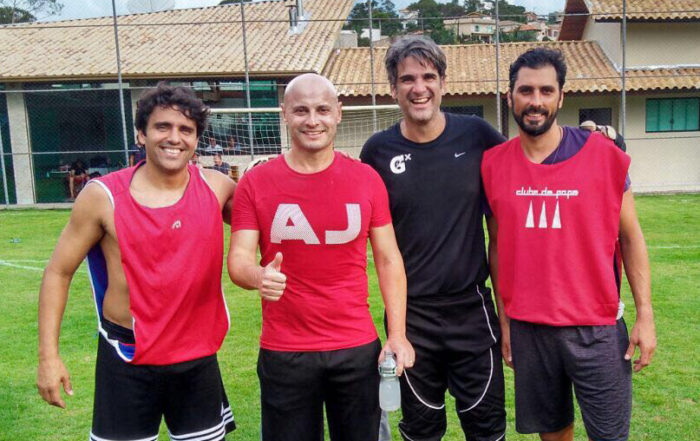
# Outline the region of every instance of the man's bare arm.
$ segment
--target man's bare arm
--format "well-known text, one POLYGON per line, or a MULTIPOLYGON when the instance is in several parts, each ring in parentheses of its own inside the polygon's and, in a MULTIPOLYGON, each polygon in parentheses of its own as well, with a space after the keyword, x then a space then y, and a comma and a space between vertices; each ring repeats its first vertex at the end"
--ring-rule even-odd
POLYGON ((628 360, 632 358, 636 347, 640 348, 640 357, 634 361, 634 371, 638 372, 651 362, 657 344, 653 312, 651 301, 651 288, 649 260, 644 237, 638 219, 634 203, 634 197, 631 190, 627 190, 623 196, 620 218, 620 236, 622 257, 627 277, 635 303, 637 314, 636 320, 630 335, 630 345, 624 357, 628 360))
POLYGON ((489 265, 491 282, 494 294, 499 319, 499 323, 501 330, 501 344, 502 356, 505 362, 509 367, 513 368, 510 340, 510 320, 505 313, 504 304, 498 289, 498 253, 497 249, 498 239, 498 226, 494 216, 491 216, 487 218, 487 226, 489 235, 488 254, 489 265))
POLYGON ((214 191, 221 206, 223 219, 226 224, 230 224, 231 220, 231 212, 233 196, 235 191, 236 183, 229 177, 215 170, 207 169, 202 169, 201 171, 209 184, 214 191))
POLYGON ((415 351, 406 337, 406 301, 407 285, 405 271, 402 258, 396 242, 394 231, 392 223, 381 227, 371 228, 369 234, 372 247, 375 266, 387 316, 388 338, 379 360, 383 360, 385 350, 390 350, 396 355, 397 367, 397 372, 400 376, 405 368, 411 368, 415 361, 415 351))
POLYGON ((264 267, 257 264, 257 251, 259 239, 259 230, 240 230, 232 233, 230 247, 227 260, 228 269, 231 280, 237 285, 245 289, 257 289, 262 299, 269 301, 278 301, 286 288, 286 277, 281 271, 282 253, 277 253, 273 261, 264 267))
POLYGON ((64 408, 65 403, 61 396, 60 389, 61 383, 65 392, 72 396, 72 390, 68 372, 59 355, 59 341, 60 328, 67 300, 70 285, 73 275, 88 252, 104 235, 103 219, 109 203, 106 193, 96 185, 88 185, 79 195, 74 205, 69 222, 61 234, 52 256, 44 272, 39 295, 39 312, 38 316, 39 326, 39 362, 37 378, 37 386, 43 399, 53 405, 64 408))

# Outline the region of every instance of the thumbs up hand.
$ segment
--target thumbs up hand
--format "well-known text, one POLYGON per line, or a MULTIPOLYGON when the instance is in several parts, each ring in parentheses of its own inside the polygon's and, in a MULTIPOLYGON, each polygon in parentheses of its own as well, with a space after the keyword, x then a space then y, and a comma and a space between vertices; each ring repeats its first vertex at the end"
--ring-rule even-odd
POLYGON ((278 301, 281 297, 286 287, 286 276, 280 271, 283 257, 281 252, 277 252, 272 262, 271 262, 262 269, 262 273, 261 282, 259 290, 261 298, 268 301, 278 301))

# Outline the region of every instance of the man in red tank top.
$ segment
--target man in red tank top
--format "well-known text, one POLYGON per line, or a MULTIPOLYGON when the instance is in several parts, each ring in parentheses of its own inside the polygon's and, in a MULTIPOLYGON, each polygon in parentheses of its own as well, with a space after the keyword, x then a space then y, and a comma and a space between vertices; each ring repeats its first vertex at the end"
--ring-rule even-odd
POLYGON ((69 395, 73 393, 68 371, 60 358, 58 346, 60 327, 73 275, 86 255, 98 314, 99 333, 93 422, 90 439, 156 440, 163 416, 173 439, 220 440, 235 427, 222 384, 216 354, 228 329, 229 321, 220 281, 223 255, 223 219, 229 222, 231 201, 236 183, 214 170, 200 170, 188 163, 207 124, 208 108, 189 89, 161 85, 145 92, 138 101, 135 122, 139 143, 145 147, 146 161, 90 182, 77 198, 68 223, 45 270, 39 297, 39 363, 37 385, 42 398, 52 405, 66 407, 60 389, 69 395))
POLYGON ((524 53, 511 65, 508 102, 519 128, 519 136, 486 152, 481 166, 484 188, 492 214, 488 220, 491 277, 499 309, 503 357, 515 374, 516 430, 522 433, 538 433, 544 441, 573 441, 573 385, 589 439, 595 441, 622 441, 628 439, 631 404, 631 359, 638 346, 642 355, 633 363, 636 372, 650 363, 656 344, 651 296, 649 263, 645 243, 635 210, 632 192, 624 185, 630 158, 599 133, 581 136, 572 128, 559 126, 556 117, 562 105, 566 66, 560 52, 539 48, 524 53), (620 247, 637 312, 636 320, 629 337, 623 320, 614 252, 620 247), (574 150, 573 154, 564 152, 563 144, 574 150), (571 148, 577 138, 582 145, 571 148))
POLYGON ((284 96, 283 115, 291 137, 291 150, 248 171, 241 180, 234 199, 231 246, 228 258, 228 268, 233 282, 246 289, 257 289, 261 297, 263 319, 258 368, 261 389, 262 441, 318 440, 324 437, 323 420, 324 404, 331 440, 364 441, 377 440, 380 418, 378 360, 389 350, 396 354, 398 374, 414 363, 414 350, 405 335, 406 281, 402 258, 396 243, 384 184, 376 172, 368 166, 334 151, 334 137, 342 113, 335 88, 325 77, 306 73, 288 83, 284 96), (382 352, 369 311, 367 277, 367 239, 371 242, 374 261, 385 305, 388 336, 382 352), (258 246, 261 256, 259 264, 257 257, 258 246))

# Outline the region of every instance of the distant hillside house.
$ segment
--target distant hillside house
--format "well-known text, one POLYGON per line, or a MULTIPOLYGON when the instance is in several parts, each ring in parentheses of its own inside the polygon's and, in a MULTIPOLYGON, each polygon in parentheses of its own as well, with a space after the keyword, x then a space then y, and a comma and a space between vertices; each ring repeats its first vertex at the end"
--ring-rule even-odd
POLYGON ((402 9, 397 12, 401 21, 402 25, 405 30, 408 25, 418 26, 419 11, 414 11, 407 9, 402 9))

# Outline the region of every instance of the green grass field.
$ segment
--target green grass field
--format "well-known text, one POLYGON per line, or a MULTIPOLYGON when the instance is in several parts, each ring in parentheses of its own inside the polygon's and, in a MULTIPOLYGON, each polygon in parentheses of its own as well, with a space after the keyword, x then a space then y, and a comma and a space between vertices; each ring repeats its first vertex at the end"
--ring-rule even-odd
MULTIPOLYGON (((0 210, 0 282, 2 297, 0 320, 0 439, 9 441, 68 440, 87 439, 91 421, 95 351, 97 341, 95 312, 86 270, 82 265, 74 279, 63 325, 60 346, 63 358, 71 374, 75 395, 67 400, 67 410, 55 408, 42 402, 35 389, 38 291, 43 268, 69 215, 69 211, 0 210)), ((637 207, 648 244, 652 267, 653 292, 658 336, 658 349, 653 364, 634 378, 634 405, 630 441, 682 441, 699 439, 700 415, 698 404, 700 397, 700 296, 698 290, 700 279, 700 195, 696 195, 643 196, 637 197, 637 207)), ((253 441, 259 440, 259 392, 255 368, 261 319, 257 294, 237 289, 224 274, 224 286, 232 320, 232 328, 220 352, 220 360, 224 380, 239 429, 226 439, 253 441)), ((508 440, 535 440, 535 436, 517 435, 514 430, 512 372, 507 369, 508 440)), ((372 312, 378 327, 381 323, 382 309, 373 268, 369 269, 372 312)), ((449 426, 445 440, 463 440, 451 400, 448 404, 449 426)), ((629 326, 634 320, 633 300, 626 288, 622 296, 628 306, 626 316, 629 326)), ((577 441, 586 439, 577 415, 577 441)), ((391 416, 395 441, 400 439, 394 429, 400 416, 396 413, 391 416)))

